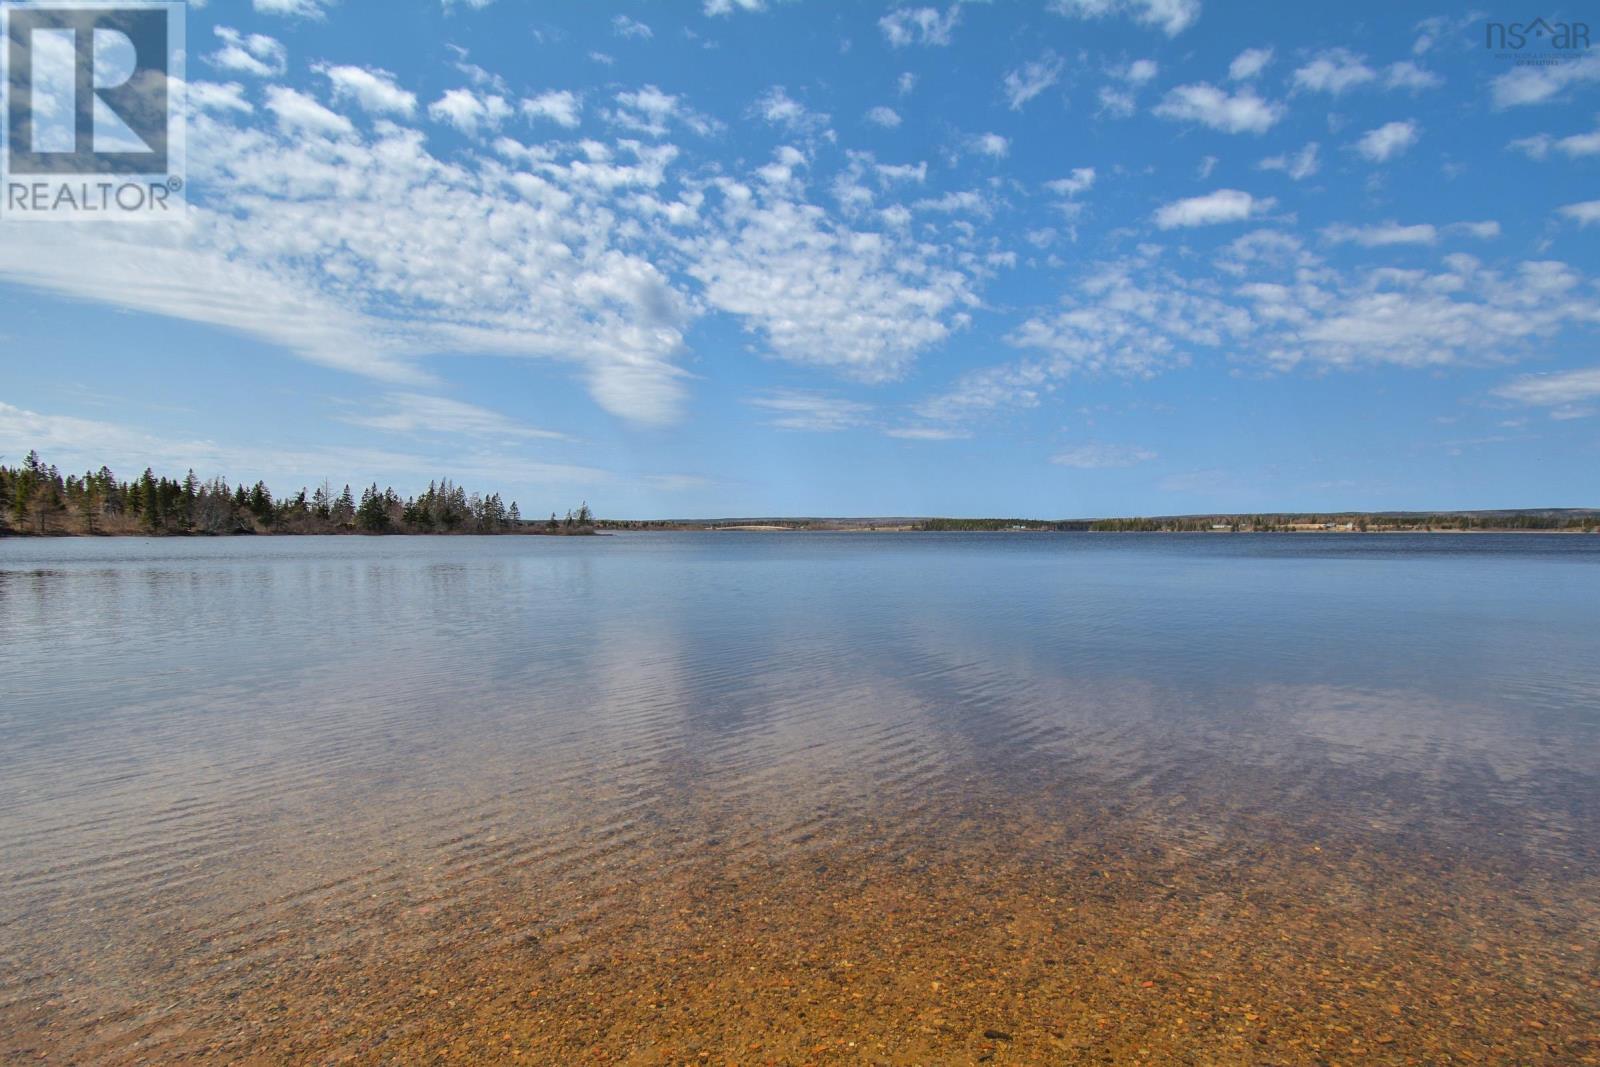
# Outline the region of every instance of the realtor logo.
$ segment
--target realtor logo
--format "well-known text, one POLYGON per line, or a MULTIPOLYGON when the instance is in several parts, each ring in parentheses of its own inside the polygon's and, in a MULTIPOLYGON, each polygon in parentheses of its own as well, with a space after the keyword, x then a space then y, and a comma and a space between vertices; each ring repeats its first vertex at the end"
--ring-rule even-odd
POLYGON ((4 42, 4 143, 0 158, 0 218, 11 220, 168 219, 181 215, 184 207, 184 133, 182 109, 185 7, 181 2, 30 0, 26 2, 0 2, 0 28, 4 42))
POLYGON ((1537 17, 1520 22, 1489 21, 1485 25, 1485 48, 1501 58, 1511 59, 1520 66, 1554 66, 1586 54, 1591 47, 1590 28, 1586 22, 1552 20, 1537 17))

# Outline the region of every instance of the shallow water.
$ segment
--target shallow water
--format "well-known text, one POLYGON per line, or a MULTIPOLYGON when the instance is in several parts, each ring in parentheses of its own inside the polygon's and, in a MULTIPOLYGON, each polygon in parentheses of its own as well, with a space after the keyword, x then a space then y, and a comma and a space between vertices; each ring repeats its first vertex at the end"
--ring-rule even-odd
POLYGON ((721 534, 569 538, 328 538, 0 541, 0 1061, 315 1060, 597 1062, 1600 1062, 1600 538, 1571 536, 721 534))

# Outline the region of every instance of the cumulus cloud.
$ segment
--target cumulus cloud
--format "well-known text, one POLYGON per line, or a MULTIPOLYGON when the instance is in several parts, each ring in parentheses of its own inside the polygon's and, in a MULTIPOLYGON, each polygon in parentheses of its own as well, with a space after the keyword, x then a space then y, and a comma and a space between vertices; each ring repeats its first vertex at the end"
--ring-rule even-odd
POLYGON ((312 69, 328 78, 331 84, 335 100, 351 99, 364 110, 371 113, 409 116, 414 113, 417 101, 415 94, 401 88, 395 83, 394 75, 384 70, 351 66, 337 66, 319 64, 312 69))
POLYGON ((921 352, 945 340, 954 331, 965 327, 976 298, 965 275, 942 264, 933 246, 889 232, 847 228, 807 201, 792 182, 752 187, 724 178, 712 185, 719 203, 714 232, 684 239, 683 251, 690 261, 688 272, 702 284, 708 304, 740 317, 772 354, 791 362, 828 367, 864 382, 886 381, 900 376, 921 352))
POLYGON ((899 8, 879 19, 879 26, 889 44, 897 48, 915 44, 945 47, 951 43, 953 31, 959 19, 960 11, 959 5, 952 5, 942 14, 934 7, 899 8))
POLYGON ((1161 104, 1154 109, 1156 115, 1170 120, 1194 122, 1228 133, 1263 133, 1277 123, 1285 113, 1281 105, 1263 99, 1247 88, 1233 94, 1205 83, 1196 83, 1175 88, 1167 93, 1161 104))
POLYGON ((1367 248, 1400 245, 1433 245, 1438 237, 1437 228, 1430 224, 1403 225, 1391 222, 1376 225, 1361 226, 1335 225, 1325 228, 1322 232, 1325 239, 1332 243, 1355 243, 1367 248))
POLYGON ((1121 77, 1131 85, 1143 85, 1154 79, 1160 70, 1156 62, 1150 59, 1139 59, 1131 62, 1121 73, 1121 77))
POLYGON ((1271 47, 1265 48, 1252 48, 1244 50, 1233 59, 1229 67, 1229 79, 1236 81, 1254 79, 1271 61, 1275 52, 1271 47))
POLYGON ((1495 77, 1491 83, 1491 98, 1496 109, 1542 103, 1553 100, 1567 87, 1600 80, 1600 52, 1591 51, 1579 58, 1551 66, 1517 66, 1495 77))
POLYGON ((1162 229, 1182 228, 1242 221, 1271 208, 1273 200, 1255 198, 1249 193, 1233 189, 1222 189, 1205 195, 1183 199, 1161 206, 1153 216, 1156 225, 1162 229))
POLYGON ((578 96, 571 91, 553 90, 519 101, 519 110, 530 119, 551 121, 565 128, 575 128, 580 124, 581 102, 578 96))
POLYGON ((829 114, 811 111, 800 102, 789 96, 785 88, 781 85, 771 87, 754 105, 754 113, 770 124, 784 127, 792 131, 810 134, 826 131, 830 120, 829 114))
POLYGON ((354 131, 353 124, 344 116, 330 110, 308 95, 282 86, 270 86, 267 91, 266 108, 276 116, 279 127, 285 130, 295 130, 336 137, 351 135, 354 131))
POLYGON ((889 107, 880 105, 872 108, 865 115, 866 121, 884 128, 889 129, 898 127, 902 120, 899 114, 889 107))
POLYGON ((975 137, 971 142, 972 149, 981 154, 996 159, 1003 158, 1008 155, 1010 147, 1009 139, 997 133, 990 132, 975 137))
POLYGON ((611 22, 614 34, 620 37, 646 39, 653 37, 653 31, 649 25, 641 21, 620 13, 612 17, 611 22))
POLYGON ((638 90, 617 92, 614 97, 616 108, 604 112, 607 120, 628 130, 644 133, 654 138, 661 138, 667 135, 672 124, 682 125, 698 135, 706 136, 715 132, 719 124, 691 108, 682 97, 664 92, 653 84, 648 84, 638 90))
POLYGON ((1443 84, 1443 79, 1436 74, 1419 67, 1416 63, 1409 61, 1400 61, 1392 64, 1386 68, 1384 75, 1384 88, 1418 91, 1436 88, 1443 84))
POLYGON ((1004 79, 1003 88, 1011 110, 1020 110, 1026 103, 1039 95, 1059 81, 1065 62, 1053 52, 1046 52, 1043 56, 1007 73, 1004 79))
POLYGON ((1294 72, 1293 80, 1296 87, 1303 90, 1323 92, 1338 95, 1350 89, 1376 80, 1378 74, 1365 64, 1363 58, 1345 49, 1337 48, 1323 51, 1311 61, 1294 72))
POLYGON ((479 93, 467 88, 458 88, 446 92, 440 99, 429 105, 428 115, 435 120, 447 123, 468 136, 474 136, 495 129, 513 113, 512 106, 498 94, 479 93))
POLYGON ((705 0, 703 7, 704 13, 709 16, 726 16, 737 12, 758 13, 766 10, 766 0, 705 0))
POLYGON ((629 231, 679 211, 694 215, 693 191, 665 192, 676 148, 631 142, 526 148, 503 138, 495 146, 501 158, 447 163, 429 153, 423 132, 382 122, 368 135, 306 95, 278 85, 265 100, 276 123, 240 125, 241 113, 230 108, 200 110, 189 118, 191 177, 212 191, 225 211, 192 203, 182 224, 160 227, 83 227, 66 243, 60 234, 14 234, 0 245, 0 279, 107 305, 222 327, 264 340, 316 363, 422 392, 428 356, 449 351, 541 360, 570 368, 602 409, 631 421, 660 425, 678 417, 686 375, 676 364, 692 303, 648 257, 630 249, 629 231))
POLYGON ((1093 167, 1074 168, 1068 177, 1045 182, 1045 188, 1060 196, 1073 197, 1085 192, 1093 186, 1097 173, 1093 167))
MULTIPOLYGON (((1281 373, 1297 367, 1354 367, 1382 364, 1423 369, 1467 363, 1498 363, 1547 348, 1565 330, 1600 326, 1600 293, 1574 269, 1562 262, 1531 260, 1498 271, 1463 253, 1448 253, 1433 268, 1364 267, 1339 271, 1282 230, 1257 230, 1237 238, 1217 256, 1209 273, 1189 260, 1184 273, 1163 265, 1161 249, 1151 246, 1128 258, 1090 266, 1054 310, 1035 315, 1007 336, 1007 342, 1037 355, 963 374, 952 386, 918 405, 918 414, 930 425, 959 427, 998 408, 1038 405, 1076 374, 1147 377, 1207 355, 1258 364, 1281 373)), ((1573 399, 1558 381, 1547 386, 1521 385, 1517 396, 1545 395, 1553 405, 1573 399)))
POLYGON ((1600 366, 1566 371, 1524 375, 1496 388, 1494 394, 1504 399, 1527 405, 1555 408, 1555 415, 1586 414, 1590 411, 1578 409, 1578 405, 1600 400, 1600 366))
POLYGON ((263 14, 317 20, 324 19, 327 0, 252 0, 254 11, 263 14))
POLYGON ((1158 270, 1143 278, 1138 276, 1147 264, 1137 260, 1097 265, 1063 297, 1060 307, 1031 317, 1005 338, 1010 345, 1036 354, 1016 362, 971 371, 960 376, 953 386, 916 406, 918 415, 934 426, 955 426, 1006 407, 1034 407, 1076 374, 1105 374, 1142 379, 1189 361, 1188 346, 1217 346, 1248 334, 1251 324, 1249 313, 1183 282, 1177 276, 1158 270))
POLYGON ((1583 227, 1593 223, 1600 222, 1600 200, 1593 200, 1565 205, 1559 209, 1562 215, 1577 222, 1583 227))
POLYGON ((1558 138, 1547 134, 1540 134, 1512 141, 1508 147, 1524 152, 1531 158, 1543 160, 1553 152, 1558 152, 1570 158, 1600 155, 1600 127, 1591 132, 1570 135, 1558 138))
POLYGON ((284 73, 287 66, 287 51, 277 39, 261 34, 244 34, 226 26, 216 26, 214 32, 222 46, 207 58, 208 62, 222 70, 253 75, 259 77, 271 77, 284 73))
POLYGON ((1052 0, 1051 9, 1062 16, 1082 18, 1100 18, 1116 15, 1132 17, 1137 23, 1158 28, 1169 37, 1175 36, 1191 26, 1199 17, 1202 8, 1199 0, 1052 0))
POLYGON ((1319 165, 1319 145, 1315 142, 1310 142, 1298 152, 1265 158, 1258 165, 1258 169, 1281 171, 1297 182, 1318 173, 1319 165))
POLYGON ((1417 123, 1410 121, 1394 121, 1369 131, 1360 138, 1354 146, 1361 155, 1372 162, 1384 162, 1406 151, 1416 143, 1420 135, 1417 123))

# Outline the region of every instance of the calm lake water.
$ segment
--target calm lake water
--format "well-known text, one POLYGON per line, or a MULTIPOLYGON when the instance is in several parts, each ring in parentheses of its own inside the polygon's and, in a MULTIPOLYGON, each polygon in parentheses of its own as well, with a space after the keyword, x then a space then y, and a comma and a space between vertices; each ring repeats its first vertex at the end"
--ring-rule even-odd
POLYGON ((559 538, 0 540, 0 1061, 443 1059, 621 1062, 1324 1062, 1349 1058, 1600 1062, 1600 537, 1569 536, 721 534, 559 538))

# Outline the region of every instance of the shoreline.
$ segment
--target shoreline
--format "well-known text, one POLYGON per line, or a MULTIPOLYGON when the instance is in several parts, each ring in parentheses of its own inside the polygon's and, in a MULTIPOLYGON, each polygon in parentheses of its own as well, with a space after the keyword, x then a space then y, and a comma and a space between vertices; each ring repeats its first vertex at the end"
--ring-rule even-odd
POLYGON ((527 537, 550 538, 612 536, 618 533, 779 533, 920 534, 1110 536, 1371 536, 1414 535, 1529 535, 1592 536, 1600 534, 1600 528, 1569 527, 1548 529, 1516 527, 1433 528, 1392 527, 1364 530, 1320 529, 1212 530, 1167 529, 1146 530, 1026 529, 989 529, 945 530, 907 527, 819 525, 801 526, 738 525, 734 526, 690 525, 657 525, 634 527, 618 523, 616 527, 582 531, 511 530, 457 533, 381 533, 361 530, 300 532, 296 531, 242 531, 237 533, 61 531, 39 532, 0 530, 0 540, 58 540, 81 539, 104 540, 142 539, 157 540, 202 540, 324 537, 385 539, 410 538, 445 539, 485 537, 527 537))

